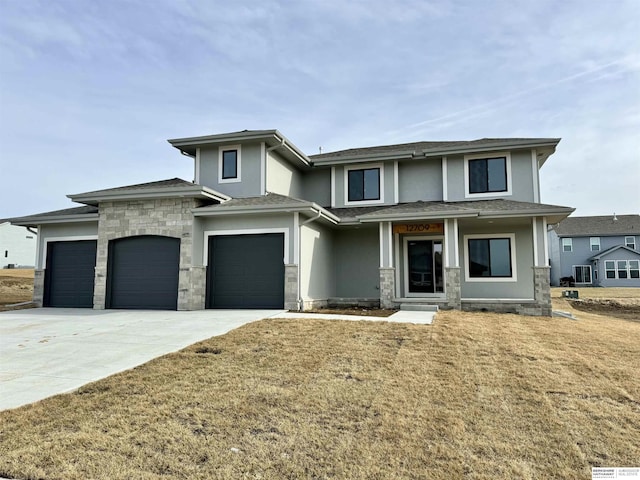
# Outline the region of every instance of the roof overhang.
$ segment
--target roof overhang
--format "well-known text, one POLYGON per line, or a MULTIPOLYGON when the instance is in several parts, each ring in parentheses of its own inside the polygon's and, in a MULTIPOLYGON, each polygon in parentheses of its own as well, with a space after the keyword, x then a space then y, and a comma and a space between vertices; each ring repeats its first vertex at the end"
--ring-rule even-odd
POLYGON ((169 139, 168 142, 183 153, 195 158, 197 148, 212 146, 212 147, 235 143, 250 142, 263 142, 270 148, 277 149, 280 154, 286 159, 297 166, 307 168, 311 166, 311 160, 283 135, 279 131, 275 130, 249 130, 237 132, 204 136, 169 139))
POLYGON ((99 214, 97 213, 63 215, 53 216, 41 216, 35 215, 27 217, 19 217, 11 219, 11 224, 21 226, 30 227, 34 227, 39 225, 48 224, 76 223, 91 222, 97 222, 99 218, 99 214))
POLYGON ((223 202, 230 200, 231 197, 204 186, 196 185, 174 186, 173 187, 129 189, 117 191, 101 191, 67 195, 72 201, 89 205, 98 205, 99 202, 110 201, 144 200, 153 199, 183 197, 188 198, 196 198, 212 200, 223 202))
POLYGON ((232 206, 214 205, 206 207, 201 207, 191 210, 195 217, 204 217, 234 215, 250 215, 276 213, 291 213, 296 212, 303 213, 307 213, 312 216, 317 216, 325 219, 333 224, 339 223, 340 218, 313 202, 303 203, 299 203, 268 205, 246 205, 232 206))
POLYGON ((358 163, 389 160, 405 160, 452 155, 488 152, 506 150, 535 148, 537 150, 538 168, 542 166, 550 155, 554 153, 561 138, 550 138, 548 139, 508 139, 492 142, 487 142, 480 144, 440 146, 418 150, 407 150, 403 144, 401 149, 388 151, 378 154, 369 154, 349 155, 343 153, 332 157, 330 153, 324 154, 321 159, 312 159, 313 166, 325 166, 349 163, 358 163))

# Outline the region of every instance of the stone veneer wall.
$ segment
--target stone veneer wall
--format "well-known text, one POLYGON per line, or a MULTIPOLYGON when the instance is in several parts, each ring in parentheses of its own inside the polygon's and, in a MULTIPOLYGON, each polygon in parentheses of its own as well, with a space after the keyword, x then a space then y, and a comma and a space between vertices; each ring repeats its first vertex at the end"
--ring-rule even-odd
POLYGON ((170 198, 149 200, 129 201, 101 202, 99 208, 98 236, 94 295, 94 309, 104 309, 106 300, 107 263, 109 241, 125 237, 145 235, 156 235, 180 238, 180 252, 178 310, 192 310, 205 309, 205 278, 204 267, 192 265, 193 243, 192 235, 193 229, 193 216, 190 210, 202 205, 202 201, 191 198, 170 198))
POLYGON ((284 308, 288 310, 292 310, 299 311, 302 307, 298 301, 298 293, 299 271, 297 264, 285 264, 284 308))
POLYGON ((34 279, 33 302, 39 307, 43 307, 44 288, 45 274, 45 269, 36 269, 34 272, 34 279))
POLYGON ((393 309, 398 305, 393 300, 395 296, 395 268, 391 267, 382 267, 379 269, 380 273, 380 281, 379 285, 380 291, 380 308, 393 309))
POLYGON ((445 308, 450 309, 461 309, 461 267, 444 267, 445 280, 446 300, 446 304, 445 308))

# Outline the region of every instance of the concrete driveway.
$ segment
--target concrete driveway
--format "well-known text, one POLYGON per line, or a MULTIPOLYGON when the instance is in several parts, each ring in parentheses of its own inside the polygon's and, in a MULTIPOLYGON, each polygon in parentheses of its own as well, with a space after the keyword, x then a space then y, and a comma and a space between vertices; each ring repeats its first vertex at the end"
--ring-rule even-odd
POLYGON ((187 312, 163 311, 138 311, 41 308, 0 313, 0 410, 18 407, 57 394, 74 390, 85 384, 134 367, 164 354, 179 350, 193 343, 224 333, 253 321, 277 315, 282 310, 210 310, 187 312))

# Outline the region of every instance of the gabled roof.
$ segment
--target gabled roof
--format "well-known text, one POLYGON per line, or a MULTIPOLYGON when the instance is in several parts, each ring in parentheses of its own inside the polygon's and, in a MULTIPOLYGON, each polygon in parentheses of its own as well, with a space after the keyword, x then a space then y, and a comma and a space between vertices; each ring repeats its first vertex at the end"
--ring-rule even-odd
POLYGON ((12 224, 24 226, 33 226, 41 224, 62 223, 71 222, 94 221, 98 221, 98 208, 94 206, 83 206, 53 211, 36 214, 28 216, 11 218, 10 220, 12 224))
POLYGON ((553 153, 560 140, 559 138, 485 138, 471 141, 429 141, 356 148, 308 156, 315 165, 330 164, 374 160, 395 159, 408 159, 418 157, 425 157, 500 150, 511 148, 529 148, 542 147, 538 157, 539 167, 543 164, 548 156, 553 153))
POLYGON ((178 178, 164 180, 144 183, 69 195, 66 196, 75 202, 91 205, 96 205, 101 201, 124 200, 183 197, 210 199, 218 201, 225 201, 231 198, 212 189, 178 178))
POLYGON ((309 158, 282 134, 276 129, 269 130, 247 130, 211 135, 171 139, 167 140, 170 144, 188 156, 195 157, 197 148, 209 146, 220 146, 243 142, 265 142, 268 148, 278 151, 284 158, 300 167, 309 168, 310 164, 309 158))
POLYGON ((256 214, 286 212, 307 212, 313 215, 321 216, 333 223, 338 223, 338 217, 316 203, 274 193, 268 193, 263 196, 240 198, 235 198, 220 204, 201 207, 192 210, 194 216, 209 216, 233 214, 256 214))
POLYGON ((640 257, 640 252, 636 250, 630 248, 623 245, 617 245, 601 252, 589 258, 590 261, 597 260, 609 255, 614 252, 621 249, 625 250, 634 254, 640 257))
MULTIPOLYGON (((355 211, 348 211, 349 215, 361 222, 368 222, 406 220, 414 220, 428 218, 460 218, 469 217, 502 218, 545 216, 552 221, 557 221, 569 215, 574 209, 567 207, 499 199, 490 200, 447 202, 440 201, 434 202, 421 201, 376 208, 374 210, 364 211, 359 214, 355 211)), ((339 209, 330 210, 340 216, 339 209)))
POLYGON ((603 236, 626 235, 640 235, 640 215, 632 214, 630 215, 591 216, 579 217, 568 217, 557 225, 553 227, 557 235, 561 237, 572 236, 603 236))

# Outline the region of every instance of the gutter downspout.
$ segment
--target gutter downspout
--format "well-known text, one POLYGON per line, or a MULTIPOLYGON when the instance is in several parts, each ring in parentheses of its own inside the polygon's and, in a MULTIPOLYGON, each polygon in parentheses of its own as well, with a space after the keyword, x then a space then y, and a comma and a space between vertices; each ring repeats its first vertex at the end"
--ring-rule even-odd
POLYGON ((26 226, 27 231, 28 231, 33 234, 35 235, 39 235, 38 234, 37 230, 32 230, 33 227, 28 226, 27 228, 26 226))
POLYGON ((298 225, 299 230, 298 235, 298 240, 299 244, 298 249, 298 287, 298 300, 297 298, 298 306, 298 310, 302 311, 304 305, 301 296, 301 274, 302 270, 301 265, 301 246, 302 244, 301 239, 302 231, 302 227, 315 221, 322 216, 322 212, 318 209, 317 215, 306 220, 298 225))

